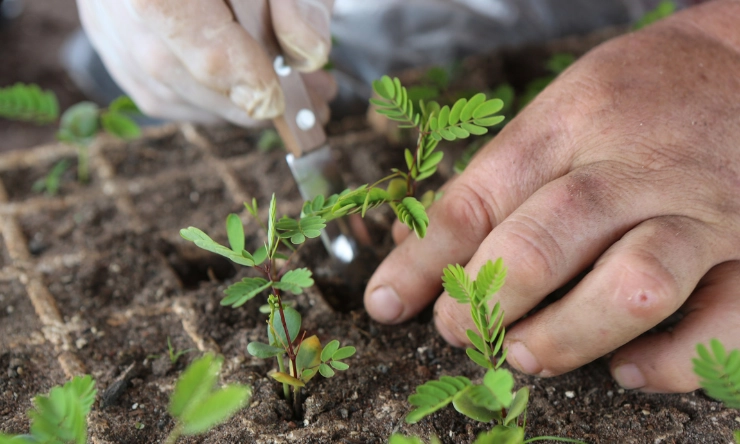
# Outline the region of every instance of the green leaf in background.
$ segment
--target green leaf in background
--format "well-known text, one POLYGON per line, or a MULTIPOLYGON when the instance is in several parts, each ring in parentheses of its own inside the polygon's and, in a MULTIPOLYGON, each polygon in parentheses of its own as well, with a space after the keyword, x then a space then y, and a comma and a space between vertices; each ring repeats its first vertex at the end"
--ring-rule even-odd
POLYGON ((245 406, 251 396, 251 388, 241 385, 230 385, 223 388, 215 390, 203 399, 203 401, 189 410, 180 419, 183 424, 183 434, 188 435, 194 435, 203 433, 220 424, 229 419, 232 415, 245 406))
POLYGON ((44 124, 53 122, 58 118, 59 112, 58 102, 55 94, 49 90, 42 91, 37 85, 31 84, 16 83, 15 85, 8 87, 0 88, 0 117, 16 120, 32 122, 38 124, 44 124))
POLYGON ((284 291, 287 291, 296 294, 302 294, 304 288, 311 287, 314 283, 311 271, 306 268, 301 268, 297 269, 291 270, 284 275, 282 277, 280 281, 274 283, 274 287, 284 291))
POLYGON ((347 346, 340 348, 332 354, 332 360, 340 360, 345 359, 352 356, 356 353, 356 348, 352 346, 347 346))
MULTIPOLYGON (((508 427, 501 425, 497 425, 490 431, 480 433, 473 444, 523 444, 525 435, 523 428, 517 427, 508 427)), ((560 439, 555 439, 555 441, 560 441, 560 439)))
POLYGON ((633 25, 633 30, 638 30, 669 16, 674 13, 677 8, 675 3, 670 0, 661 1, 656 8, 644 14, 642 18, 633 25))
POLYGON ((108 111, 101 114, 101 121, 102 125, 106 132, 121 139, 130 140, 139 137, 141 133, 140 127, 131 118, 121 113, 108 111))
POLYGON ((138 107, 130 97, 123 95, 125 96, 120 96, 112 101, 108 107, 109 111, 117 113, 132 114, 142 114, 138 107))
POLYGON ((51 443, 68 443, 85 444, 87 440, 87 423, 86 418, 94 401, 97 392, 94 388, 95 381, 89 375, 81 377, 77 376, 63 386, 54 387, 47 396, 39 395, 34 398, 35 409, 28 412, 31 423, 30 432, 36 442, 51 443))
POLYGON ((238 253, 214 241, 200 229, 193 227, 188 227, 188 228, 180 230, 180 235, 185 239, 192 242, 200 248, 225 257, 238 264, 251 267, 255 265, 255 260, 238 253))
POLYGON ((59 131, 57 135, 61 141, 86 145, 90 142, 97 132, 99 128, 99 109, 97 105, 91 102, 80 102, 70 107, 62 114, 59 131))
POLYGON ((178 419, 189 414, 189 412, 203 402, 204 399, 208 396, 217 380, 223 360, 223 358, 208 354, 193 362, 183 373, 176 383, 174 391, 170 399, 169 411, 172 416, 178 419))

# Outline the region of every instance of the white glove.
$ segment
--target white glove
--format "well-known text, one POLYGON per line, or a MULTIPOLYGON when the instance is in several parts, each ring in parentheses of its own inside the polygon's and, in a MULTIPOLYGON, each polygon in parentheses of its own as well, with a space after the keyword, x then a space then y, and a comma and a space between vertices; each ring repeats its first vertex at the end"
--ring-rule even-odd
MULTIPOLYGON (((112 76, 146 114, 167 119, 208 122, 224 119, 243 126, 254 126, 261 119, 275 118, 284 111, 284 98, 274 71, 272 62, 262 43, 249 34, 249 25, 237 23, 230 7, 239 3, 258 5, 268 0, 194 0, 77 0, 82 23, 90 39, 112 76)), ((314 73, 304 76, 319 117, 328 117, 327 101, 335 94, 336 88, 330 75, 318 69, 326 63, 330 48, 330 15, 334 0, 269 0, 271 18, 250 17, 259 27, 274 29, 281 51, 291 65, 301 71, 314 73)), ((264 9, 254 5, 256 11, 264 9)))

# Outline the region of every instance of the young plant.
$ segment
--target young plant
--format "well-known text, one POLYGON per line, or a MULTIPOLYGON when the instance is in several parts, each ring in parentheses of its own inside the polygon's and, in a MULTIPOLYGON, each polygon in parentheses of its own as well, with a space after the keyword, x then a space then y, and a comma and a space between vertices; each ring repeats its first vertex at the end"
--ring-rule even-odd
MULTIPOLYGON (((89 161, 88 148, 94 137, 101 129, 116 137, 127 140, 139 137, 141 130, 131 117, 140 113, 133 101, 125 96, 117 98, 106 108, 100 108, 93 102, 80 102, 70 107, 59 118, 59 107, 57 98, 51 90, 42 91, 37 85, 18 83, 10 87, 0 88, 0 117, 43 125, 58 121, 59 127, 57 138, 61 141, 75 145, 78 151, 78 180, 85 184, 89 179, 89 161)), ((59 179, 66 169, 67 163, 63 160, 55 165, 47 177, 34 184, 34 189, 41 191, 45 190, 50 195, 56 194, 59 186, 59 179)))
POLYGON ((33 401, 35 408, 27 413, 31 422, 29 434, 12 436, 0 433, 0 444, 85 444, 87 440, 87 416, 95 400, 96 392, 94 388, 95 382, 89 375, 74 378, 62 386, 53 387, 48 396, 40 395, 35 397, 33 401))
POLYGON ((451 141, 468 138, 472 135, 482 135, 487 133, 489 128, 504 121, 504 116, 496 114, 504 108, 503 100, 497 99, 487 100, 485 94, 479 93, 469 99, 463 98, 458 100, 451 106, 440 106, 437 102, 420 100, 417 105, 409 98, 409 94, 398 78, 384 77, 372 83, 377 98, 370 99, 379 114, 399 123, 400 127, 417 130, 416 147, 403 150, 407 170, 392 169, 391 174, 375 182, 328 197, 321 196, 303 205, 302 217, 317 216, 326 221, 350 214, 360 213, 363 217, 367 211, 387 203, 391 206, 400 221, 407 225, 420 239, 425 236, 429 222, 425 209, 434 199, 434 192, 429 191, 419 201, 416 196, 418 184, 434 174, 444 154, 436 149, 441 140, 451 141))
MULTIPOLYGON (((267 233, 267 240, 262 247, 251 253, 245 250, 245 235, 241 219, 235 214, 230 214, 226 221, 226 230, 230 247, 220 245, 199 229, 192 227, 181 230, 181 236, 206 250, 223 256, 240 265, 250 267, 259 272, 262 277, 247 277, 224 290, 225 296, 221 301, 221 305, 238 308, 264 291, 269 291, 267 329, 268 343, 254 342, 248 344, 248 352, 254 356, 265 359, 276 358, 279 370, 270 376, 283 384, 285 398, 293 401, 294 413, 298 416, 301 409, 300 389, 318 373, 327 378, 334 376, 334 370, 345 370, 349 367, 343 360, 355 354, 355 347, 339 347, 339 342, 334 340, 323 346, 315 335, 307 338, 301 333, 301 314, 283 301, 284 293, 302 294, 304 288, 314 285, 311 271, 305 268, 287 269, 297 249, 294 245, 300 246, 309 238, 317 238, 326 221, 319 216, 304 216, 297 220, 285 216, 278 220, 276 213, 276 200, 273 194, 270 203, 267 226, 263 226, 267 233), (277 260, 284 260, 285 264, 279 267, 277 260), (288 249, 289 256, 279 251, 288 249)), ((244 203, 246 208, 255 218, 258 214, 257 202, 253 200, 251 204, 244 203)))
MULTIPOLYGON (((468 357, 486 370, 481 384, 475 384, 464 376, 443 376, 438 380, 429 381, 418 387, 408 400, 415 408, 406 416, 406 423, 413 424, 451 403, 457 411, 475 420, 483 422, 497 421, 493 429, 478 436, 474 444, 522 444, 546 439, 564 442, 583 443, 578 440, 554 437, 538 437, 525 440, 526 412, 530 389, 524 387, 513 393, 514 381, 513 375, 508 370, 500 368, 505 359, 507 351, 502 348, 505 332, 503 324, 504 314, 498 302, 489 310, 489 303, 504 284, 506 273, 501 258, 494 262, 490 260, 481 267, 474 281, 460 265, 450 265, 444 270, 442 279, 444 288, 458 303, 470 305, 470 311, 476 330, 467 329, 466 334, 473 346, 466 350, 468 357)), ((405 438, 392 437, 391 443, 403 444, 405 438)))
MULTIPOLYGON (((694 371, 700 378, 700 384, 709 396, 724 403, 728 408, 740 409, 740 350, 735 349, 728 353, 720 341, 716 339, 710 339, 709 349, 702 344, 697 344, 697 351, 698 357, 693 359, 694 371)), ((740 444, 740 430, 735 430, 734 435, 736 443, 740 444)))
POLYGON ((248 386, 236 384, 228 385, 221 388, 215 388, 224 358, 207 354, 193 362, 183 373, 176 383, 174 391, 170 399, 169 412, 176 421, 176 425, 166 440, 166 444, 174 444, 181 435, 189 436, 202 434, 227 420, 246 405, 251 395, 251 390, 248 386))
POLYGON ((176 350, 172 345, 170 337, 168 335, 167 340, 168 355, 171 365, 175 365, 179 359, 179 358, 188 353, 195 351, 195 349, 176 350))

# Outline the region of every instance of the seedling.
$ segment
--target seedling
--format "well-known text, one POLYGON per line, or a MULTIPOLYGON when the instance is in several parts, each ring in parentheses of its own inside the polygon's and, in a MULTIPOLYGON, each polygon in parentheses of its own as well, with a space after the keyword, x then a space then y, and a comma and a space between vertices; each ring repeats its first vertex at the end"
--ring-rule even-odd
MULTIPOLYGON (((78 155, 78 180, 82 183, 89 182, 89 146, 97 133, 102 130, 116 137, 127 140, 138 137, 141 131, 138 125, 130 117, 139 114, 139 110, 131 99, 125 96, 117 98, 107 108, 100 108, 93 102, 80 102, 70 107, 59 118, 59 106, 56 96, 50 90, 42 91, 37 85, 17 83, 13 86, 0 89, 0 117, 21 121, 30 122, 40 125, 53 123, 58 120, 59 128, 57 135, 58 140, 77 146, 78 155)), ((66 169, 67 164, 62 161, 57 163, 47 177, 34 184, 34 189, 46 192, 51 195, 55 195, 59 187, 59 179, 66 169)))
MULTIPOLYGON (((355 354, 355 347, 339 347, 339 342, 334 340, 323 346, 316 335, 305 338, 305 332, 301 336, 301 316, 299 312, 283 302, 284 292, 299 294, 314 284, 311 271, 305 268, 287 269, 297 249, 294 245, 300 246, 309 238, 318 237, 325 224, 323 218, 316 216, 305 216, 298 219, 292 219, 286 216, 278 220, 276 214, 276 200, 273 194, 270 203, 267 226, 263 226, 267 233, 267 240, 262 247, 251 253, 246 250, 244 228, 238 215, 230 214, 226 221, 226 230, 230 247, 223 246, 214 241, 202 231, 193 227, 181 230, 182 237, 193 242, 199 247, 223 256, 240 265, 250 267, 259 272, 262 276, 245 278, 227 288, 220 305, 238 308, 264 291, 269 291, 267 329, 268 343, 254 342, 248 344, 248 352, 254 356, 265 359, 276 357, 279 371, 272 373, 272 377, 283 384, 285 398, 293 402, 294 413, 298 416, 301 410, 300 389, 318 373, 327 378, 334 376, 334 370, 346 370, 349 366, 343 360, 355 354), (279 251, 281 246, 287 250, 288 256, 279 251), (277 260, 286 260, 283 266, 278 266, 277 260)), ((245 204, 246 209, 256 218, 259 210, 255 199, 251 204, 245 204)))
POLYGON ((194 361, 183 373, 176 383, 174 391, 170 399, 169 412, 176 421, 176 425, 166 440, 166 444, 174 444, 181 435, 189 436, 202 434, 227 420, 246 405, 251 395, 251 389, 246 385, 233 384, 220 388, 214 388, 220 374, 223 358, 208 354, 194 361))
POLYGON ((87 416, 95 400, 96 392, 94 388, 95 382, 90 376, 83 376, 74 378, 62 386, 53 387, 48 396, 40 395, 36 396, 33 401, 35 409, 29 411, 28 415, 31 422, 29 434, 15 436, 0 434, 0 444, 39 444, 43 443, 66 444, 85 444, 87 440, 87 416))
MULTIPOLYGON (((735 349, 728 353, 720 341, 716 339, 710 339, 709 349, 702 344, 697 344, 697 351, 698 357, 693 359, 694 371, 700 378, 700 384, 705 390, 709 396, 724 403, 728 408, 740 409, 740 350, 735 349)), ((734 435, 736 443, 740 444, 740 430, 735 430, 734 435)))
MULTIPOLYGON (((504 315, 498 302, 489 310, 489 303, 504 284, 506 273, 501 258, 494 262, 490 260, 481 267, 474 281, 460 265, 449 265, 443 272, 443 285, 448 294, 460 304, 470 304, 470 312, 477 331, 469 329, 465 332, 473 347, 467 348, 466 353, 471 360, 487 370, 480 385, 463 376, 443 376, 438 380, 429 381, 417 388, 415 393, 409 397, 409 401, 415 408, 406 416, 406 422, 412 424, 452 403, 457 411, 475 420, 483 422, 497 421, 493 429, 478 436, 474 444, 522 444, 546 439, 563 442, 583 443, 579 440, 547 436, 525 439, 526 411, 530 389, 524 387, 513 393, 514 381, 513 375, 508 370, 500 368, 508 352, 502 348, 505 332, 503 325, 504 315)), ((392 436, 391 444, 420 443, 420 439, 392 436)))

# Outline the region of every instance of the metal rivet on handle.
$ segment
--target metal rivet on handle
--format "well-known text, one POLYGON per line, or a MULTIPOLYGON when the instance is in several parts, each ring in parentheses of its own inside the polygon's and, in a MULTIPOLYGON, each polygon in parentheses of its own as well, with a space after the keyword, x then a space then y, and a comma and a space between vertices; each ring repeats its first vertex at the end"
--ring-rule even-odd
POLYGON ((292 70, 290 66, 286 65, 283 56, 277 56, 274 61, 274 69, 277 74, 282 77, 286 77, 290 74, 292 70))
POLYGON ((298 127, 302 130, 308 130, 312 128, 316 123, 316 119, 315 115, 311 110, 307 109, 301 109, 296 115, 296 123, 298 127))

